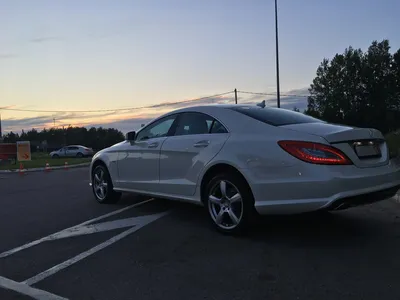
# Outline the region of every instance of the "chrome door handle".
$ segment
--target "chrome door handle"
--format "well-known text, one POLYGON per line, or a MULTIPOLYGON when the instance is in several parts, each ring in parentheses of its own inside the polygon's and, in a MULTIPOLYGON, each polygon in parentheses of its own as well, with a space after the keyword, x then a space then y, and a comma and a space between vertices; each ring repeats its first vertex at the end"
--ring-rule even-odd
POLYGON ((200 141, 194 144, 193 146, 198 148, 203 147, 207 147, 210 143, 210 141, 206 140, 202 140, 204 141, 200 141))
POLYGON ((158 145, 158 142, 155 142, 150 144, 149 143, 148 148, 154 148, 158 147, 159 143, 158 145))

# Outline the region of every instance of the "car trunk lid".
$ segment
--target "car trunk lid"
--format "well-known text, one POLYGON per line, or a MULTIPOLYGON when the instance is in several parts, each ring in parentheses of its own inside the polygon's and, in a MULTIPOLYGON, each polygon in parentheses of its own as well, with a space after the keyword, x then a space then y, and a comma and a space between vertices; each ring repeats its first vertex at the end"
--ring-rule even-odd
POLYGON ((344 152, 353 162, 356 166, 364 168, 369 167, 377 167, 388 163, 389 158, 387 146, 383 136, 381 132, 375 129, 365 128, 357 128, 341 125, 322 123, 308 123, 284 125, 280 126, 281 127, 287 129, 319 136, 323 138, 333 146, 344 152))

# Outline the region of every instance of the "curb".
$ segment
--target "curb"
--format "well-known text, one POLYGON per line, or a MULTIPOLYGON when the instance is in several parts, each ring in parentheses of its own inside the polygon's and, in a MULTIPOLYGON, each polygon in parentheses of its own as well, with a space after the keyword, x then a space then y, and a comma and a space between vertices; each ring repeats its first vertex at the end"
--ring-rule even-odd
MULTIPOLYGON (((85 163, 72 165, 68 165, 68 169, 75 168, 85 167, 90 165, 90 161, 89 163, 85 163)), ((26 172, 34 172, 45 171, 45 168, 43 167, 41 168, 24 169, 21 171, 26 172)), ((12 170, 0 170, 0 174, 5 173, 19 173, 20 170, 18 169, 14 169, 12 170)), ((63 169, 66 167, 64 166, 57 166, 53 167, 50 167, 50 171, 52 170, 56 170, 63 169)))

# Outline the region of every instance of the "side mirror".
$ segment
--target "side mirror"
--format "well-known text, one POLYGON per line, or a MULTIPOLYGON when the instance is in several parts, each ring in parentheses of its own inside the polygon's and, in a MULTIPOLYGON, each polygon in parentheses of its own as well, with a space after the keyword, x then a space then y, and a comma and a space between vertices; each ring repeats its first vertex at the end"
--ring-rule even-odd
POLYGON ((129 141, 133 141, 135 139, 135 135, 136 135, 135 131, 130 131, 132 132, 128 132, 126 135, 126 140, 129 141))

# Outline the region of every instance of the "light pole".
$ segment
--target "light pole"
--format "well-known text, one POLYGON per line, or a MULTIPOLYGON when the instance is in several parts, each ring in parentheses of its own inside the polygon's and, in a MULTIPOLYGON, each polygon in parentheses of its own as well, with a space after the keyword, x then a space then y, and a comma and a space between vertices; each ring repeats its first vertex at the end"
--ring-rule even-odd
POLYGON ((277 107, 280 108, 280 89, 279 70, 279 55, 278 36, 278 23, 277 4, 277 0, 275 0, 275 29, 276 47, 276 71, 277 89, 277 107))

